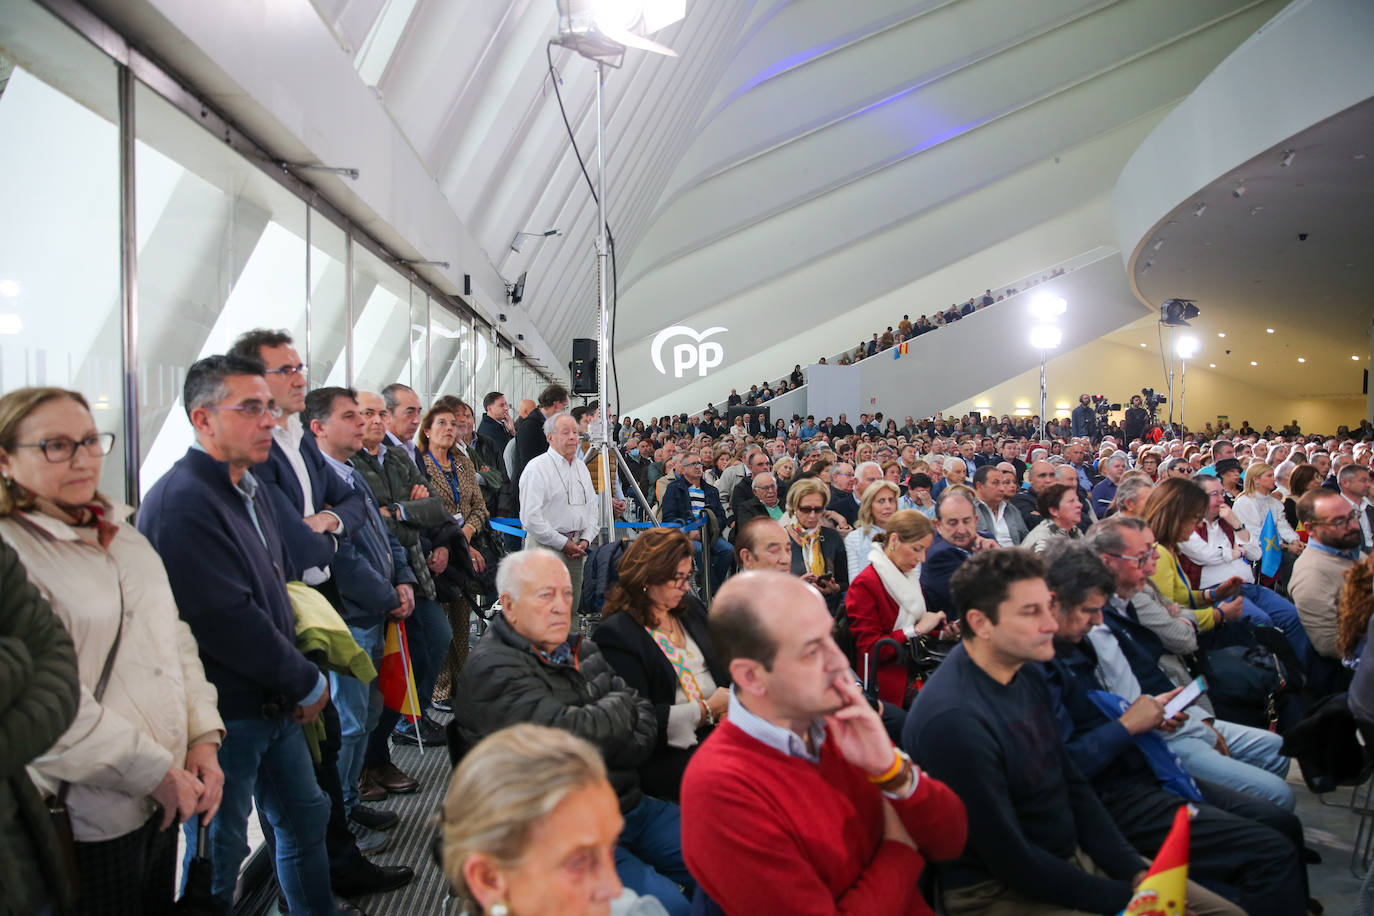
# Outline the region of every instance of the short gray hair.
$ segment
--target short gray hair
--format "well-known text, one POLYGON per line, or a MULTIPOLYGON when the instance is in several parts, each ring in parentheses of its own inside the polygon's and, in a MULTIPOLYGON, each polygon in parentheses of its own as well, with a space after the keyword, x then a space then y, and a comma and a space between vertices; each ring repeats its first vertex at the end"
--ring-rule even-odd
POLYGON ((1118 463, 1126 465, 1126 458, 1124 453, 1118 451, 1107 457, 1100 460, 1099 464, 1104 467, 1111 464, 1118 463))
POLYGON ((497 568, 495 582, 497 594, 517 597, 521 594, 517 589, 517 584, 527 578, 525 569, 542 556, 558 558, 556 553, 543 547, 529 547, 525 549, 512 552, 502 559, 497 568))
POLYGON ((1084 539, 1084 543, 1095 552, 1101 554, 1119 554, 1125 547, 1124 530, 1129 529, 1142 532, 1147 525, 1142 519, 1118 515, 1113 515, 1095 522, 1089 529, 1084 539))
POLYGON ((196 361, 187 370, 183 387, 183 403, 188 419, 194 409, 217 404, 228 396, 227 379, 232 376, 251 376, 263 377, 265 371, 263 363, 255 357, 235 355, 213 355, 196 361))
POLYGON ((393 412, 397 409, 399 402, 397 395, 403 391, 409 392, 413 394, 414 390, 405 384, 398 382, 394 382, 384 387, 380 393, 387 410, 393 412))
POLYGON ((878 462, 869 460, 861 463, 856 466, 854 470, 856 477, 862 476, 863 471, 869 468, 877 470, 880 478, 883 474, 881 466, 878 462))
POLYGON ((1134 477, 1122 480, 1117 489, 1115 497, 1115 502, 1118 507, 1122 506, 1138 497, 1143 490, 1154 487, 1154 483, 1148 479, 1148 475, 1144 477, 1134 477))
POLYGON ((967 465, 964 459, 959 457, 947 457, 943 463, 943 468, 946 473, 952 470, 961 468, 967 471, 967 465))
POLYGON ((772 473, 765 471, 752 476, 751 489, 757 491, 764 482, 764 478, 768 478, 768 482, 774 482, 775 478, 772 473))

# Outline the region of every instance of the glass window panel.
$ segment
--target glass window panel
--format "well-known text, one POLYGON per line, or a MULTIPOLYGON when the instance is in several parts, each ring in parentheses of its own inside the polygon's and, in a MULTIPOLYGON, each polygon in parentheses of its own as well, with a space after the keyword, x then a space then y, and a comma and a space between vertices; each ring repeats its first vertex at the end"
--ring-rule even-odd
POLYGON ((411 312, 411 281, 370 251, 355 242, 353 264, 353 377, 350 385, 360 390, 379 392, 387 385, 397 382, 413 387, 410 318, 411 312))
POLYGON ((137 142, 135 151, 138 254, 138 338, 141 405, 139 419, 142 460, 139 483, 144 494, 184 452, 194 438, 180 398, 186 368, 200 357, 225 352, 241 333, 259 327, 287 330, 304 356, 306 329, 306 207, 303 202, 152 91, 139 84, 135 100, 137 142))
POLYGON ((348 335, 347 264, 348 236, 344 229, 312 210, 310 214, 310 333, 308 362, 310 387, 346 384, 348 335))
POLYGON ((410 294, 409 333, 411 357, 412 377, 411 387, 417 392, 422 404, 430 404, 428 350, 429 340, 428 317, 429 302, 425 289, 412 283, 410 294))
POLYGON ((495 385, 497 358, 493 348, 490 328, 482 322, 474 321, 474 332, 473 399, 479 402, 495 385))
POLYGON ((456 395, 465 399, 470 382, 469 357, 471 346, 471 323, 469 317, 456 315, 440 300, 431 301, 430 316, 430 357, 431 401, 443 395, 456 395))
POLYGON ((0 237, 0 392, 47 384, 77 390, 87 398, 99 430, 117 433, 116 450, 103 461, 99 490, 115 501, 125 501, 122 315, 120 262, 119 153, 116 67, 108 58, 34 4, 25 4, 11 11, 0 41, 0 105, 0 237))

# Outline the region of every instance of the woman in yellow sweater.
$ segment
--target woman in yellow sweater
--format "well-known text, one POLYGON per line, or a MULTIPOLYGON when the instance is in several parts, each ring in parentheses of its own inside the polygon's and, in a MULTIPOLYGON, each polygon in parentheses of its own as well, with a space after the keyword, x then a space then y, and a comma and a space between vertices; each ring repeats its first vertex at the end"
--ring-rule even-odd
POLYGON ((1243 583, 1239 577, 1233 577, 1215 587, 1203 589, 1192 589, 1182 572, 1178 559, 1178 546, 1187 540, 1204 518, 1208 502, 1207 493, 1191 480, 1184 478, 1167 478, 1155 487, 1144 508, 1144 517, 1156 537, 1157 569, 1151 578, 1166 599, 1182 607, 1190 607, 1195 611, 1200 632, 1212 631, 1219 623, 1239 619, 1244 611, 1243 600, 1239 593, 1243 583))

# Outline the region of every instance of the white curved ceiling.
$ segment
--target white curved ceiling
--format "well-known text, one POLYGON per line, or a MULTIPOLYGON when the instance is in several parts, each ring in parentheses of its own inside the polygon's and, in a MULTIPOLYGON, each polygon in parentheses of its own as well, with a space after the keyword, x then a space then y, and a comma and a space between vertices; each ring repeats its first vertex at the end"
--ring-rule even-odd
MULTIPOLYGON (((867 0, 860 4, 813 0, 689 0, 686 20, 654 36, 680 53, 678 60, 633 52, 606 83, 610 221, 616 234, 621 298, 616 347, 625 408, 703 404, 725 386, 781 374, 812 351, 832 352, 861 328, 894 322, 893 309, 923 311, 1114 241, 1102 214, 1103 200, 1130 154, 1161 118, 1223 58, 1282 8, 1280 0, 1036 0, 867 0), (686 385, 657 375, 649 365, 648 342, 657 330, 673 324, 729 326, 727 363, 712 377, 686 385)), ((595 207, 571 152, 547 72, 546 42, 557 31, 554 0, 311 0, 492 265, 508 280, 529 271, 523 308, 559 361, 568 359, 573 336, 595 336, 595 207), (529 239, 519 254, 509 249, 516 232, 560 228, 561 237, 529 239)), ((552 49, 564 100, 584 157, 595 157, 594 66, 560 48, 552 49)))

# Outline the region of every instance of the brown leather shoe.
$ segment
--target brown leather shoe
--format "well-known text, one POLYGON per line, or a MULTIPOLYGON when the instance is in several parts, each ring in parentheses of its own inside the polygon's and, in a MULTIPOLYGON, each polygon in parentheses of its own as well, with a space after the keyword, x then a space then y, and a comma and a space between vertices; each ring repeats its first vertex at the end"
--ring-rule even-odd
POLYGON ((364 801, 372 802, 385 800, 388 796, 388 791, 374 780, 368 771, 364 771, 359 780, 359 796, 364 801))
POLYGON ((403 772, 393 763, 389 762, 383 766, 365 769, 363 773, 363 778, 369 778, 377 785, 389 793, 396 794, 407 794, 415 792, 419 785, 418 781, 403 772))

